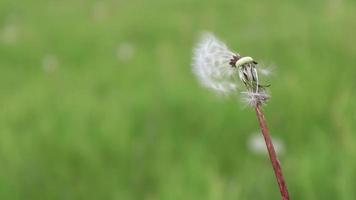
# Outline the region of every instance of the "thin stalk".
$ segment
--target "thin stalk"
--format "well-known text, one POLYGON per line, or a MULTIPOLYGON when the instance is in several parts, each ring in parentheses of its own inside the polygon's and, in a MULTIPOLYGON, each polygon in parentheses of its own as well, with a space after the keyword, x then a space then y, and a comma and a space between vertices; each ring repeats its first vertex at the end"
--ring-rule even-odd
POLYGON ((282 198, 282 200, 290 200, 286 184, 279 161, 276 154, 267 126, 260 104, 255 105, 255 109, 261 130, 268 150, 269 156, 270 159, 274 170, 275 176, 277 180, 282 198))

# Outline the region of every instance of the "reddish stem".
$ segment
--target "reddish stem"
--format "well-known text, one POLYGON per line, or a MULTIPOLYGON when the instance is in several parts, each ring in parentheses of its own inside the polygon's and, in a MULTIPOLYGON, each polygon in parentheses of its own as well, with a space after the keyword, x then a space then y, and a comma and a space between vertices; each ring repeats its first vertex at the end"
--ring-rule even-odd
POLYGON ((281 167, 276 154, 266 123, 263 112, 262 111, 261 107, 258 103, 255 108, 259 123, 262 132, 268 151, 270 160, 271 160, 274 171, 279 187, 280 192, 282 197, 282 200, 289 200, 289 196, 287 188, 286 183, 283 176, 281 167))

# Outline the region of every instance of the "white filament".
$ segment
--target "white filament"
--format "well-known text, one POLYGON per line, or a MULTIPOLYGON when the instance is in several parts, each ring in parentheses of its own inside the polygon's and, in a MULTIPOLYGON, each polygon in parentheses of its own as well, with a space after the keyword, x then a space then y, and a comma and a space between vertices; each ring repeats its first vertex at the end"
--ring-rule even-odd
POLYGON ((233 76, 237 69, 228 64, 235 54, 231 51, 228 48, 223 42, 219 41, 216 37, 209 33, 205 33, 202 37, 194 51, 193 66, 193 71, 200 81, 202 85, 217 92, 222 93, 228 93, 236 90, 237 86, 237 82, 233 80, 233 76))

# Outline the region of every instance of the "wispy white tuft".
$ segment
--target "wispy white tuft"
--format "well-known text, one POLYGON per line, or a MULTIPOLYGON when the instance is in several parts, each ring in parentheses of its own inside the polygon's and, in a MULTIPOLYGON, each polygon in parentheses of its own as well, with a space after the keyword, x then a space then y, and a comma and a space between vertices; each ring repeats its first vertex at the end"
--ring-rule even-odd
MULTIPOLYGON (((265 142, 261 133, 255 133, 250 136, 247 142, 248 149, 252 152, 256 154, 267 154, 267 150, 266 147, 265 142)), ((272 138, 272 141, 275 148, 276 153, 280 155, 284 153, 285 151, 284 145, 282 141, 280 139, 276 138, 272 138)))
POLYGON ((218 40, 215 36, 210 33, 205 33, 202 37, 200 41, 194 51, 193 66, 193 71, 200 81, 202 85, 217 92, 222 93, 229 93, 236 90, 237 86, 236 80, 233 80, 233 76, 236 72, 236 68, 233 68, 229 63, 235 54, 231 51, 228 48, 224 43, 218 40))
POLYGON ((269 68, 259 68, 258 71, 259 73, 265 76, 269 76, 272 72, 271 71, 269 68))
POLYGON ((245 92, 241 92, 242 98, 243 101, 249 105, 255 107, 256 105, 260 105, 265 104, 270 97, 267 92, 263 91, 253 92, 247 91, 245 92))
POLYGON ((262 63, 262 67, 263 66, 262 68, 259 64, 258 70, 257 68, 259 74, 261 74, 261 75, 266 77, 269 76, 273 76, 275 73, 276 67, 273 63, 267 64, 262 63))

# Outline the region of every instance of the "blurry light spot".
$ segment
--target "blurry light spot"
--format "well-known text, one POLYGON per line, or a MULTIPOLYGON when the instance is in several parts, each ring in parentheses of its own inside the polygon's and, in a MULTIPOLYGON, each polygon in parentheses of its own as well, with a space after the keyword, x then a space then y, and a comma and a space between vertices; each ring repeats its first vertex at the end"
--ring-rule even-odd
POLYGON ((94 2, 92 13, 94 20, 100 21, 105 19, 108 18, 108 9, 107 5, 103 2, 96 2, 95 4, 94 2))
POLYGON ((134 46, 132 44, 128 43, 123 43, 119 45, 117 49, 117 56, 119 60, 123 61, 127 61, 132 59, 134 55, 135 51, 134 46))
POLYGON ((6 23, 1 32, 1 39, 4 43, 9 44, 13 44, 17 42, 18 36, 18 27, 13 23, 8 23, 7 25, 6 23))
POLYGON ((51 73, 55 72, 58 68, 59 64, 58 58, 54 55, 48 55, 44 57, 42 61, 42 65, 43 69, 46 73, 51 73))
MULTIPOLYGON (((263 155, 267 154, 267 149, 262 133, 255 133, 250 136, 248 140, 248 149, 252 152, 256 154, 263 155)), ((275 148, 276 153, 278 154, 282 154, 285 152, 283 143, 280 139, 276 138, 272 138, 272 141, 275 148)))

